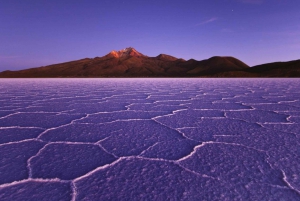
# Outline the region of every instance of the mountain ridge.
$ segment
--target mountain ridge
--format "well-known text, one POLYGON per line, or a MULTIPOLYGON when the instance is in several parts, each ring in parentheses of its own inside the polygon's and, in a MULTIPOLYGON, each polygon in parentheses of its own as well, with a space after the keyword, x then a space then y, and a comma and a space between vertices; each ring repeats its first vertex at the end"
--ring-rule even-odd
POLYGON ((251 68, 243 62, 231 56, 215 56, 204 60, 198 61, 194 59, 186 60, 165 54, 160 54, 154 57, 150 57, 143 54, 131 47, 130 47, 117 51, 114 50, 101 57, 88 58, 72 61, 40 67, 32 68, 16 71, 6 71, 0 72, 0 78, 20 78, 24 77, 33 78, 40 78, 47 77, 51 78, 60 77, 292 77, 290 76, 300 77, 300 60, 288 62, 278 62, 256 66, 251 68))

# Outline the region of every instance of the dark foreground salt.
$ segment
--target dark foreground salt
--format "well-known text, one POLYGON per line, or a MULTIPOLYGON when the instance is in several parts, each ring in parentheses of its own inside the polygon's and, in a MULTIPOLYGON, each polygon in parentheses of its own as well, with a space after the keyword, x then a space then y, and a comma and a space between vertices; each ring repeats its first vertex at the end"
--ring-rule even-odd
POLYGON ((1 79, 0 84, 0 200, 134 200, 300 200, 300 79, 1 79))

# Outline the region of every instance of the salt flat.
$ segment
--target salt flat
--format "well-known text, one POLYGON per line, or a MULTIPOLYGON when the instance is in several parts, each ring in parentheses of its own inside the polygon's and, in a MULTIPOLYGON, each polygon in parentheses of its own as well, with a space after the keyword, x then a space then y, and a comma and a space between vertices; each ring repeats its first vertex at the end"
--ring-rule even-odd
POLYGON ((300 200, 300 79, 1 79, 0 87, 0 200, 161 200, 300 200))

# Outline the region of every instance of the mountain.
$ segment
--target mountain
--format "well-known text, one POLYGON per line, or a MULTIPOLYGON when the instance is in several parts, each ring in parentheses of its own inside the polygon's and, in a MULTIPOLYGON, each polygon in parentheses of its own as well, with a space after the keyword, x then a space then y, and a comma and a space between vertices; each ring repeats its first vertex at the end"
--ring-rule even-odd
POLYGON ((241 61, 233 57, 222 57, 218 56, 212 57, 206 60, 199 61, 192 59, 186 61, 186 60, 164 54, 160 54, 155 57, 150 57, 143 54, 131 47, 118 51, 113 51, 102 57, 89 58, 41 67, 28 69, 17 71, 5 71, 0 73, 0 77, 5 78, 13 77, 17 78, 26 77, 30 78, 55 77, 241 77, 257 77, 261 76, 268 77, 272 75, 287 76, 296 72, 299 74, 299 62, 290 64, 289 71, 285 72, 286 63, 280 63, 268 64, 251 68, 241 61))

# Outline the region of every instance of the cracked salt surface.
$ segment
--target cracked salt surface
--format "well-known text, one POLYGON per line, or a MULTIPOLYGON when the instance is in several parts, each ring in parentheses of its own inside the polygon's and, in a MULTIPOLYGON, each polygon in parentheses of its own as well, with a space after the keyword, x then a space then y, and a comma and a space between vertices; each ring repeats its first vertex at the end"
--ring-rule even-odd
POLYGON ((0 85, 0 200, 118 200, 300 200, 300 103, 300 79, 42 79, 2 79, 0 85))

